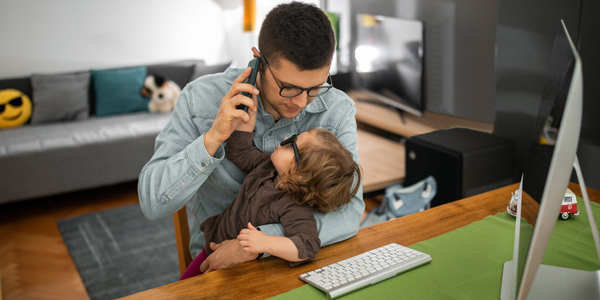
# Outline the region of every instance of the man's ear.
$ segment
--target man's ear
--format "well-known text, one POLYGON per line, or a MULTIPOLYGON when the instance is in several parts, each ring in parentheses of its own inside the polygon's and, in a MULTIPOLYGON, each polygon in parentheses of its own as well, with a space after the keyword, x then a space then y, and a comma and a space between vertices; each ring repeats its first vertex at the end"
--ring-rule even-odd
POLYGON ((256 57, 260 57, 260 53, 256 47, 252 47, 253 57, 258 58, 256 57))

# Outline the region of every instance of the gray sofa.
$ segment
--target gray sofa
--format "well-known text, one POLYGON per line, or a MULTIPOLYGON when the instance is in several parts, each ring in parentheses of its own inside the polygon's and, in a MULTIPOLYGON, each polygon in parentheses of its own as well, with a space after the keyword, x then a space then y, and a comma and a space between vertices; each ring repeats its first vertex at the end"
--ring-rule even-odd
MULTIPOLYGON (((153 154, 155 138, 170 119, 170 114, 156 114, 142 112, 102 117, 94 117, 94 98, 93 85, 90 83, 90 115, 89 119, 56 123, 29 124, 16 128, 0 130, 0 204, 137 180, 140 171, 153 154)), ((161 75, 174 81, 183 88, 189 82, 198 77, 208 74, 222 72, 227 68, 228 64, 209 66, 199 59, 174 63, 151 65, 147 66, 147 73, 161 75)), ((30 77, 0 80, 0 90, 10 88, 18 89, 32 98, 32 91, 30 77)))

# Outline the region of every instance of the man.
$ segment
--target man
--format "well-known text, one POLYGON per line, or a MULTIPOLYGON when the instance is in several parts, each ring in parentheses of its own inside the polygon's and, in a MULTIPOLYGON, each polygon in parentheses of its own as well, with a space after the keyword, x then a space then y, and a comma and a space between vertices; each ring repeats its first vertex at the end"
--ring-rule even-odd
MULTIPOLYGON (((139 178, 138 191, 142 210, 149 219, 167 217, 183 207, 188 200, 193 202, 194 223, 191 233, 190 251, 195 258, 205 246, 203 234, 198 227, 208 217, 221 213, 235 198, 246 175, 225 158, 224 147, 227 139, 240 122, 248 122, 248 113, 234 107, 242 104, 257 112, 254 144, 263 151, 271 153, 284 138, 314 128, 324 128, 334 133, 353 155, 354 160, 358 162, 357 138, 354 103, 342 92, 330 86, 329 70, 336 43, 330 21, 320 9, 312 5, 293 2, 275 7, 265 18, 259 36, 259 47, 262 52, 252 47, 254 57, 261 57, 260 71, 257 77, 257 88, 243 82, 250 74, 251 69, 228 69, 224 73, 201 77, 185 87, 180 95, 170 121, 156 139, 155 154, 142 170, 139 178), (240 95, 243 91, 251 93, 253 99, 240 95)), ((361 187, 350 204, 340 211, 327 214, 314 213, 323 246, 344 240, 356 235, 364 208, 361 187)), ((207 272, 257 258, 257 254, 244 253, 236 240, 230 240, 217 244, 205 245, 214 251, 201 266, 201 271, 207 272)), ((265 234, 283 236, 281 224, 268 224, 259 227, 265 234)))

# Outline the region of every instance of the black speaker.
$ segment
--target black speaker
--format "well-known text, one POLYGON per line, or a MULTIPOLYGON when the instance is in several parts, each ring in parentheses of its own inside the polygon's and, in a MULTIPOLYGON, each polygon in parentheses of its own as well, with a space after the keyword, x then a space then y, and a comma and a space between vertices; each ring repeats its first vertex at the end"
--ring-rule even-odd
POLYGON ((452 129, 437 131, 412 137, 406 140, 406 175, 404 185, 409 186, 431 175, 436 179, 438 188, 436 196, 431 203, 432 207, 481 193, 513 183, 513 168, 514 142, 488 133, 461 128, 452 129))

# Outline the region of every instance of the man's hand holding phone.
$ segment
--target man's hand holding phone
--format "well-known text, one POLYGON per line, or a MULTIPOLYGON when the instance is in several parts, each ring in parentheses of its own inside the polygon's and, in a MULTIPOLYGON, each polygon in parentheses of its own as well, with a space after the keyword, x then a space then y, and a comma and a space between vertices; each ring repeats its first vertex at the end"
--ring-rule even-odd
POLYGON ((204 136, 204 141, 205 147, 209 155, 213 156, 221 144, 230 136, 233 131, 237 129, 240 124, 249 122, 251 118, 249 114, 242 109, 235 108, 240 105, 244 105, 248 107, 250 112, 254 112, 254 121, 256 118, 258 89, 252 85, 244 82, 247 78, 251 76, 252 68, 247 68, 240 76, 234 80, 229 92, 225 95, 221 101, 220 107, 212 126, 204 136), (243 92, 249 93, 252 97, 250 98, 241 94, 243 92))
MULTIPOLYGON (((252 69, 250 76, 243 83, 247 83, 252 85, 256 87, 256 81, 260 64, 260 58, 256 57, 249 62, 248 67, 252 69)), ((248 107, 245 105, 241 104, 235 107, 238 109, 242 109, 246 112, 248 112, 248 107)), ((252 94, 245 92, 241 92, 241 94, 247 97, 251 98, 252 94)))
MULTIPOLYGON (((249 121, 244 123, 245 122, 237 122, 238 126, 234 129, 240 131, 253 132, 256 124, 257 116, 257 110, 248 109, 248 111, 249 121)), ((257 98, 254 94, 252 98, 254 102, 254 106, 257 107, 257 98)), ((237 120, 233 122, 236 123, 237 120)))

